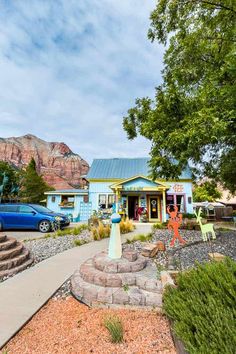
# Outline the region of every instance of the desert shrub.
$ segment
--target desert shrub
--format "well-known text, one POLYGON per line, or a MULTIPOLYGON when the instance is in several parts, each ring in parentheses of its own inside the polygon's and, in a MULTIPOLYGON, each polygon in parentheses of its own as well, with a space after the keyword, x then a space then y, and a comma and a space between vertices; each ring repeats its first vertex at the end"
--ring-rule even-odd
POLYGON ((152 234, 150 233, 148 234, 139 234, 135 236, 131 239, 127 239, 126 242, 129 244, 137 241, 144 242, 150 241, 152 238, 152 234))
POLYGON ((125 218, 123 218, 120 223, 120 230, 121 234, 123 234, 128 233, 133 231, 135 227, 134 226, 132 220, 131 220, 127 217, 125 218))
POLYGON ((196 215, 191 213, 183 213, 182 216, 184 218, 191 219, 195 219, 196 217, 196 215))
POLYGON ((94 240, 100 240, 104 238, 106 238, 110 236, 110 232, 111 230, 110 225, 105 225, 101 222, 99 220, 98 226, 93 226, 91 229, 92 235, 94 240))
POLYGON ((200 265, 188 272, 180 274, 177 278, 177 288, 168 287, 164 295, 164 310, 167 315, 173 322, 173 327, 176 334, 184 343, 186 349, 192 354, 204 353, 231 354, 235 353, 236 343, 236 262, 228 258, 221 262, 213 262, 200 265))
POLYGON ((152 230, 154 231, 158 229, 165 229, 166 227, 167 226, 163 224, 165 223, 156 223, 152 225, 152 230))
POLYGON ((72 229, 72 234, 74 235, 78 235, 83 231, 88 229, 88 225, 86 224, 82 224, 72 229))
POLYGON ((85 240, 81 240, 77 239, 75 240, 74 241, 74 245, 76 246, 80 246, 84 244, 89 243, 85 240))
POLYGON ((118 317, 114 316, 110 316, 112 317, 108 317, 104 320, 104 324, 105 326, 108 330, 111 336, 111 339, 112 343, 121 343, 123 340, 123 334, 124 330, 123 329, 123 325, 121 321, 118 317))

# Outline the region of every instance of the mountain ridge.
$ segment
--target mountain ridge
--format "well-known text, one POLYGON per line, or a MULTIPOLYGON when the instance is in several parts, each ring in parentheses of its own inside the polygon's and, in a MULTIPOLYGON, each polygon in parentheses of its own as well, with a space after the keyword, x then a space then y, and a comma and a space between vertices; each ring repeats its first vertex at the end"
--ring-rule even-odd
POLYGON ((48 184, 56 189, 65 189, 80 187, 84 183, 81 176, 87 174, 89 168, 89 164, 80 155, 73 152, 65 142, 48 142, 32 134, 27 134, 19 137, 0 138, 0 160, 8 162, 18 168, 25 168, 33 157, 35 160, 38 172, 43 175, 44 179, 48 184))

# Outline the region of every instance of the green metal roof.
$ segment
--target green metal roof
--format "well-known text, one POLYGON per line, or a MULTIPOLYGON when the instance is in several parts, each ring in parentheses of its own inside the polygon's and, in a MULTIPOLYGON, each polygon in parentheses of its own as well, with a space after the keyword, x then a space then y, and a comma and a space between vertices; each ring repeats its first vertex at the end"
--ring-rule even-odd
MULTIPOLYGON (((100 159, 94 159, 91 166, 89 171, 86 177, 88 179, 108 179, 106 180, 115 179, 124 179, 139 175, 147 176, 150 175, 149 158, 122 158, 100 159)), ((180 177, 180 179, 191 179, 191 172, 188 166, 183 172, 180 177)))

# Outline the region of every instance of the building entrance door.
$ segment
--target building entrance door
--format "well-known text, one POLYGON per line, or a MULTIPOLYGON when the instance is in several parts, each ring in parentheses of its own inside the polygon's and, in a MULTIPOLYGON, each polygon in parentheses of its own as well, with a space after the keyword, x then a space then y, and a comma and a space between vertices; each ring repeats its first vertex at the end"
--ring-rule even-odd
POLYGON ((159 198, 157 197, 150 197, 149 201, 150 213, 150 219, 159 219, 159 198))
POLYGON ((138 216, 137 217, 138 201, 138 196, 128 196, 128 217, 131 219, 137 220, 138 216))

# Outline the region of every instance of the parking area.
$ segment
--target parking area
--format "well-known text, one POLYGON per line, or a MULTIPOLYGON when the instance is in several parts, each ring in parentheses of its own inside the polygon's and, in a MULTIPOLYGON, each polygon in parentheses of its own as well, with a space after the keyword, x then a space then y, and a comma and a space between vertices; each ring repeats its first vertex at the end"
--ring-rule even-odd
MULTIPOLYGON (((45 234, 35 230, 4 230, 6 231, 1 231, 0 234, 3 234, 8 236, 9 237, 13 237, 17 239, 19 241, 21 241, 29 239, 41 238, 45 236, 45 234)), ((69 227, 69 228, 73 228, 83 223, 81 222, 77 222, 79 223, 71 223, 69 227)))

